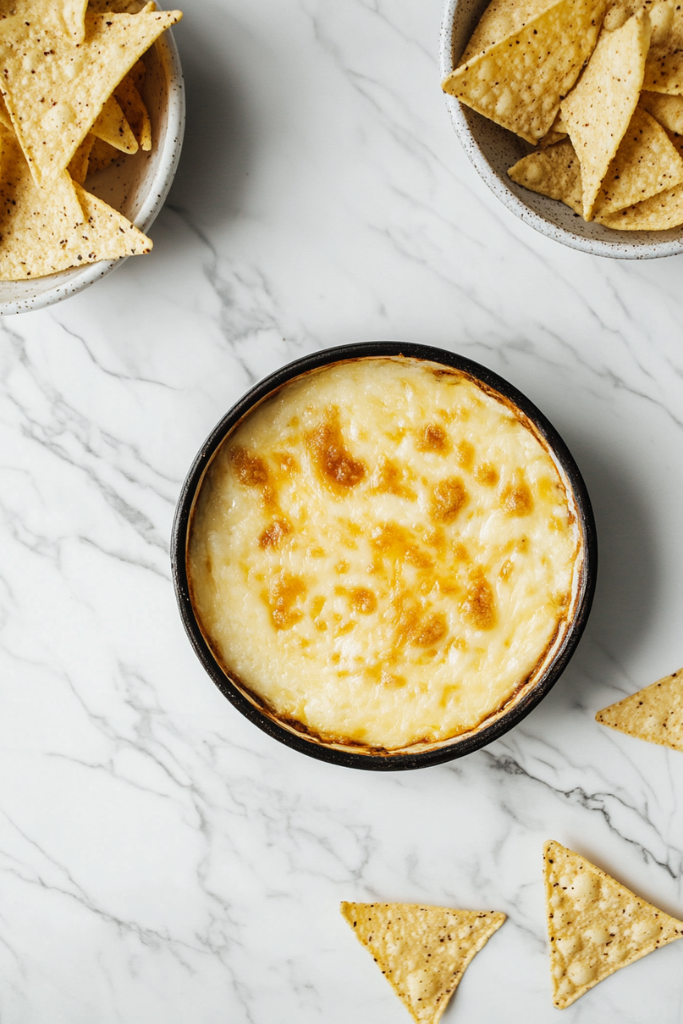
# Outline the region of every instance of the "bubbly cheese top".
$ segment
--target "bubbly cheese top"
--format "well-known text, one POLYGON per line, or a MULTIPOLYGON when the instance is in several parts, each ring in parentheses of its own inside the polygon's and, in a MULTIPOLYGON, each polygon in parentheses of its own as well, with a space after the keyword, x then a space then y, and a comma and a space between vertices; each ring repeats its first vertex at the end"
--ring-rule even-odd
POLYGON ((514 406, 462 373, 430 363, 399 358, 362 358, 326 367, 289 383, 248 414, 219 448, 204 477, 192 517, 188 551, 188 573, 193 603, 203 634, 227 672, 279 717, 327 741, 390 751, 422 743, 431 744, 473 729, 511 700, 538 673, 565 629, 578 585, 580 540, 573 501, 555 462, 530 422, 514 406))

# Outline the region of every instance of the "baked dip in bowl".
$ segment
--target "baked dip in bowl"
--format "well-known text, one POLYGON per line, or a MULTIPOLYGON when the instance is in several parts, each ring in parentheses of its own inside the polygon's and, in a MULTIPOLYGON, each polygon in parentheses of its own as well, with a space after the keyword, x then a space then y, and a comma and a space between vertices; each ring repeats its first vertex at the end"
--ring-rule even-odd
POLYGON ((578 642, 590 609, 596 574, 595 530, 588 496, 577 468, 563 442, 538 410, 511 386, 485 368, 444 350, 383 342, 333 348, 294 362, 258 384, 222 420, 200 451, 180 495, 173 536, 174 581, 183 622, 199 659, 227 698, 260 728, 303 753, 348 766, 384 770, 420 767, 458 757, 490 742, 526 715, 556 682, 578 642))

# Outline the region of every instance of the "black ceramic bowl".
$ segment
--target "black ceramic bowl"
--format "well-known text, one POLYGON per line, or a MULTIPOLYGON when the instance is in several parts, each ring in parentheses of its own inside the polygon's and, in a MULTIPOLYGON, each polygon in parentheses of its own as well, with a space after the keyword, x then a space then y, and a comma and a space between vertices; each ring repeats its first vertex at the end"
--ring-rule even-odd
POLYGON ((322 350, 286 365, 251 388, 216 426, 198 453, 181 490, 174 521, 171 552, 174 586, 183 624, 199 660, 225 697, 250 721, 283 744, 310 756, 342 766, 379 771, 409 770, 438 764, 471 753, 496 739, 522 720, 548 693, 566 667, 583 633, 591 608, 597 573, 597 546, 595 525, 591 505, 581 474, 564 442, 543 414, 518 390, 487 368, 451 352, 421 345, 386 342, 370 342, 322 350), (221 666, 204 637, 194 612, 189 590, 186 561, 188 537, 195 500, 207 468, 223 440, 255 406, 291 380, 326 365, 368 357, 397 356, 425 360, 462 371, 504 397, 526 415, 552 451, 573 495, 583 542, 583 562, 571 620, 554 655, 532 686, 472 731, 415 752, 381 753, 361 752, 353 747, 326 743, 275 716, 221 666))

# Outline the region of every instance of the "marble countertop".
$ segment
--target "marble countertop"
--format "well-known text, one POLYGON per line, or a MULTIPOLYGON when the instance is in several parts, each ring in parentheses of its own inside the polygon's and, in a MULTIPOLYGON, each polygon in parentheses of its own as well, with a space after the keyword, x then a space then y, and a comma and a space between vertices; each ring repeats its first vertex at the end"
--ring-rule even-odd
MULTIPOLYGON (((393 1024, 410 1019, 337 912, 340 899, 406 901, 505 911, 510 919, 473 963, 444 1017, 445 1024, 546 1024, 558 1016, 551 1004, 541 871, 542 843, 552 837, 574 848, 676 917, 683 915, 683 756, 604 729, 593 722, 595 710, 683 665, 683 257, 640 263, 601 260, 559 246, 513 218, 477 178, 453 133, 439 87, 437 60, 441 0, 191 0, 176 36, 187 78, 188 126, 184 153, 172 194, 152 232, 155 250, 59 306, 0 321, 0 1018, 3 1024, 341 1024, 393 1024), (215 422, 250 384, 287 361, 318 348, 372 338, 423 342, 462 352, 504 375, 540 406, 567 440, 585 476, 594 503, 601 546, 601 569, 593 614, 574 661, 548 698, 508 736, 466 759, 421 772, 374 776, 313 761, 281 746, 248 723, 225 701, 198 664, 180 625, 170 578, 169 537, 175 501, 194 453, 215 422)), ((563 1013, 566 1024, 681 1024, 683 944, 677 942, 616 974, 563 1013)))

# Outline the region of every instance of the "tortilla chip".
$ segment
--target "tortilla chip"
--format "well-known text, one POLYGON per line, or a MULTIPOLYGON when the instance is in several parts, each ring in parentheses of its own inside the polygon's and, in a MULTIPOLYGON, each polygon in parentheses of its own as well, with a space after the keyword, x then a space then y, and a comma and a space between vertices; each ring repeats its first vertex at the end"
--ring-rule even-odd
POLYGON ((152 243, 122 216, 73 182, 65 171, 51 182, 49 188, 41 188, 35 184, 18 142, 6 134, 2 139, 2 173, 0 183, 0 280, 19 280, 43 276, 101 259, 112 259, 149 251, 152 243))
POLYGON ((669 95, 660 93, 643 91, 641 94, 639 104, 666 129, 677 134, 683 134, 683 96, 677 95, 669 95))
POLYGON ((122 152, 133 154, 139 149, 137 140, 116 98, 113 94, 106 101, 100 114, 91 128, 91 134, 97 138, 101 139, 122 152))
POLYGON ((148 112, 130 76, 126 76, 115 91, 116 98, 121 108, 138 144, 143 151, 150 151, 152 144, 151 124, 148 112))
POLYGON ((607 31, 613 31, 621 27, 632 15, 636 15, 642 11, 647 11, 650 17, 652 32, 651 37, 651 47, 667 44, 674 15, 674 0, 617 0, 608 8, 603 21, 603 28, 607 31))
POLYGON ((0 52, 4 74, 1 87, 16 132, 37 184, 49 181, 67 167, 78 147, 94 124, 111 92, 160 34, 183 17, 179 10, 163 13, 130 15, 122 14, 100 15, 86 14, 86 40, 77 49, 59 30, 59 20, 56 15, 48 16, 41 23, 12 17, 0 22, 0 52))
POLYGON ((556 0, 492 0, 482 16, 459 62, 460 66, 504 40, 509 36, 518 33, 532 19, 552 5, 556 0))
POLYGON ((115 160, 121 156, 121 153, 109 144, 99 139, 95 139, 90 155, 88 174, 94 174, 110 166, 115 160))
POLYGON ((613 973, 650 953, 656 948, 683 937, 683 924, 643 900, 579 855, 552 841, 544 846, 546 903, 547 910, 553 1001, 556 1008, 566 1008, 591 988, 613 973))
POLYGON ((505 920, 505 914, 496 912, 476 912, 410 904, 362 903, 341 902, 342 914, 358 939, 369 951, 396 993, 418 1024, 437 1024, 470 962, 505 920))
POLYGON ((9 113, 7 110, 4 100, 0 93, 0 125, 13 133, 14 131, 9 113))
POLYGON ((672 19, 668 35, 663 43, 653 39, 646 65, 643 87, 649 91, 679 95, 683 93, 683 11, 680 4, 674 4, 672 19))
POLYGON ((595 203, 594 216, 600 219, 673 187, 683 182, 683 160, 663 128, 648 113, 637 106, 617 153, 608 170, 595 203))
MULTIPOLYGON (((599 216, 597 219, 606 226, 620 230, 647 230, 658 231, 672 229, 683 224, 683 185, 677 185, 644 201, 606 217, 599 216)), ((671 142, 683 159, 683 137, 667 133, 671 142)))
POLYGON ((462 102, 533 144, 548 132, 558 111, 561 98, 570 90, 595 45, 605 0, 558 0, 553 5, 534 18, 522 29, 455 70, 442 82, 442 89, 462 102))
POLYGON ((544 150, 530 154, 522 159, 509 170, 508 174, 512 180, 531 190, 563 202, 580 215, 583 208, 580 164, 570 141, 566 140, 544 150))
POLYGON ((85 38, 85 11, 89 0, 62 0, 63 4, 63 18, 69 33, 73 42, 78 45, 82 44, 85 38))
POLYGON ((603 709, 596 714, 596 721, 624 733, 683 752, 683 669, 661 679, 627 698, 603 709))
POLYGON ((649 17, 645 12, 629 19, 621 28, 611 32, 603 32, 578 85, 562 103, 561 112, 581 165, 583 192, 583 215, 586 220, 591 220, 601 184, 616 153, 633 115, 641 88, 650 35, 649 17))
POLYGON ((156 4, 148 3, 143 0, 89 0, 88 9, 88 13, 118 13, 137 14, 150 8, 154 11, 156 4))
POLYGON ((95 139, 94 135, 88 134, 77 150, 68 167, 68 172, 72 180, 80 184, 84 183, 88 175, 90 155, 95 139))
POLYGON ((146 67, 143 60, 139 60, 130 71, 128 76, 137 90, 140 91, 144 82, 146 74, 146 67))

